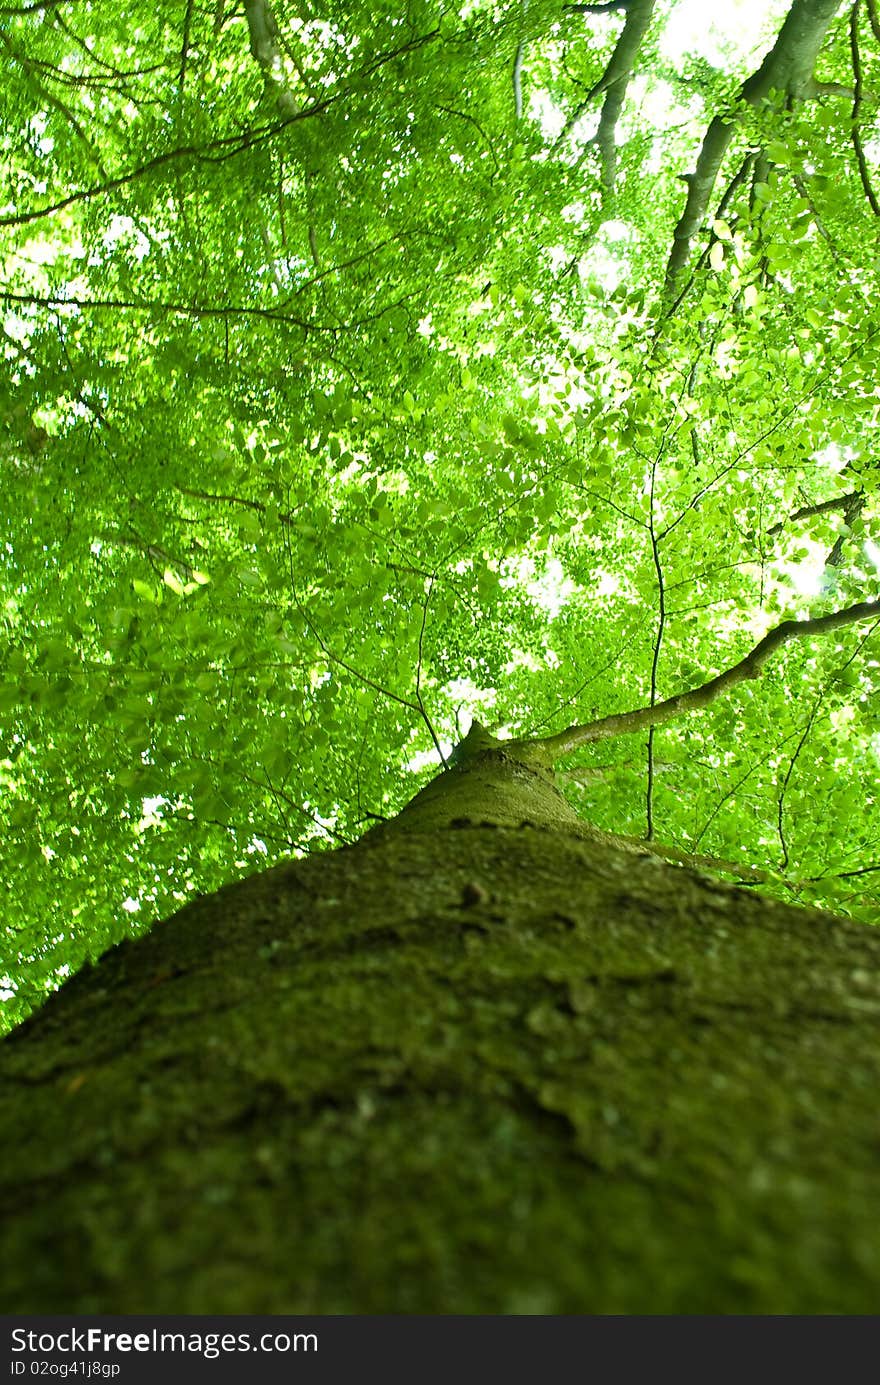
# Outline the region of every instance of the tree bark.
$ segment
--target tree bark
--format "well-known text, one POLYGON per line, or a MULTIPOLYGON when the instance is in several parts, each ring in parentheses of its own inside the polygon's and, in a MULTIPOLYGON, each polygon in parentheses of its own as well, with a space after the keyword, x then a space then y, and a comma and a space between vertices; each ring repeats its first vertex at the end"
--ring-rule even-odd
POLYGON ((4 1230, 0 1294, 6 1312, 535 1313, 875 1313, 880 1282, 880 1044, 880 935, 869 928, 775 902, 659 859, 579 823, 542 766, 475 733, 452 765, 399 816, 352 847, 285 864, 199 900, 75 978, 0 1047, 5 1147, 0 1169, 0 1215, 4 1230))

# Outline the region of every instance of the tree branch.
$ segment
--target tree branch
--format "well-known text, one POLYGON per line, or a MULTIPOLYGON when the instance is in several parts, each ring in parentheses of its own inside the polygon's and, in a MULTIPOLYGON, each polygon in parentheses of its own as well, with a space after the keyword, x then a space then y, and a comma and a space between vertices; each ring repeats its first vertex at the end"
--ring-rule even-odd
POLYGON ((188 159, 194 162, 220 162, 237 156, 266 139, 275 136, 292 121, 306 118, 322 112, 334 98, 328 97, 323 101, 260 130, 219 138, 206 145, 180 147, 155 156, 137 168, 97 185, 72 193, 58 201, 38 210, 0 217, 0 226, 24 225, 51 215, 72 205, 125 187, 140 178, 176 161, 188 159))
POLYGON ((299 597, 295 586, 293 553, 288 526, 284 526, 283 539, 288 562, 291 595, 299 612, 329 663, 341 667, 355 679, 396 703, 419 715, 424 715, 424 709, 419 703, 401 696, 371 680, 329 649, 310 617, 299 597))
POLYGON ((422 717, 427 727, 444 769, 448 763, 425 706, 421 690, 421 680, 423 665, 423 648, 428 609, 433 587, 434 579, 433 574, 428 582, 423 605, 422 619, 419 634, 417 667, 416 672, 416 697, 422 717))
POLYGON ((847 529, 837 536, 836 540, 826 560, 825 569, 841 567, 843 560, 843 551, 846 539, 850 536, 850 528, 860 516, 867 502, 867 498, 863 492, 855 492, 844 509, 843 516, 847 529))
POLYGON ((35 0, 34 4, 17 6, 3 6, 0 10, 0 14, 7 16, 23 16, 56 9, 65 4, 73 3, 73 0, 35 0))
POLYGON ((279 31, 276 21, 267 0, 244 0, 244 8, 249 30, 251 53, 262 72, 267 93, 273 98, 277 110, 284 116, 293 117, 298 113, 298 105, 290 89, 285 72, 283 59, 277 40, 279 31))
POLYGON ((863 83, 858 31, 860 0, 854 0, 850 14, 849 33, 851 60, 854 82, 851 118, 851 137, 863 190, 874 215, 880 217, 880 205, 872 185, 858 124, 862 98, 863 83))
MULTIPOLYGON (((662 452, 662 444, 654 460, 651 471, 649 510, 649 534, 658 590, 658 619, 651 666, 650 693, 650 707, 656 706, 658 668, 666 622, 666 606, 664 577, 654 519, 654 504, 657 466, 662 452)), ((646 809, 646 838, 649 842, 654 836, 653 810, 654 764, 654 726, 650 725, 646 747, 647 753, 646 809)))
POLYGON ((616 125, 643 39, 651 21, 655 0, 628 0, 622 5, 591 7, 567 7, 581 12, 603 12, 613 9, 624 9, 626 14, 625 22, 613 52, 602 75, 568 120, 560 138, 565 138, 594 98, 602 92, 606 93, 596 137, 596 142, 600 155, 603 185, 609 193, 613 188, 616 174, 616 125))
POLYGON ((131 299, 103 299, 53 298, 40 295, 22 294, 9 290, 0 285, 0 301, 16 302, 31 306, 59 309, 68 308, 167 313, 198 318, 214 318, 227 322, 234 317, 256 317, 264 320, 292 324, 307 332, 323 333, 335 338, 338 333, 362 327, 378 320, 418 295, 418 289, 364 317, 333 325, 311 322, 297 317, 285 311, 239 305, 218 306, 198 305, 131 299))
POLYGON ((565 4, 563 8, 565 12, 584 14, 604 14, 622 10, 628 10, 633 0, 605 0, 605 3, 579 3, 565 4))
POLYGON ((212 318, 226 319, 238 317, 256 317, 272 321, 292 323, 306 331, 312 330, 335 332, 336 328, 320 327, 283 311, 238 305, 220 306, 199 305, 132 299, 83 299, 21 294, 7 290, 0 285, 0 301, 17 302, 28 306, 61 309, 74 307, 81 311, 90 309, 164 313, 200 318, 212 318))
POLYGON ((836 510, 846 511, 855 501, 864 494, 860 491, 854 491, 838 497, 812 505, 805 506, 795 511, 785 519, 773 525, 766 531, 769 536, 774 536, 782 531, 788 523, 836 510))
POLYGON ((512 76, 514 96, 515 118, 518 121, 522 119, 523 110, 521 76, 525 47, 525 40, 520 40, 516 52, 512 76))
POLYGON ((856 604, 843 610, 810 619, 784 621, 772 630, 738 663, 704 684, 654 705, 608 716, 583 725, 573 725, 557 735, 517 742, 517 746, 534 748, 552 760, 558 759, 581 745, 640 731, 649 727, 664 724, 686 713, 704 709, 738 683, 758 677, 765 663, 781 648, 794 640, 827 633, 850 624, 872 619, 880 620, 880 599, 856 604))
MULTIPOLYGON (((738 96, 741 102, 756 108, 775 91, 798 100, 814 94, 813 69, 827 30, 839 8, 840 0, 794 0, 773 47, 757 71, 743 83, 738 96)), ((678 280, 688 260, 692 241, 704 222, 712 191, 735 130, 736 113, 724 116, 716 116, 709 125, 693 174, 687 175, 688 193, 684 210, 675 229, 666 274, 665 297, 674 297, 678 280)))
MULTIPOLYGON (((715 219, 724 217, 737 191, 751 174, 754 183, 754 171, 757 158, 755 151, 748 153, 740 166, 728 184, 719 202, 715 215, 715 219)), ((681 287, 667 307, 665 317, 669 318, 676 312, 692 288, 698 274, 708 261, 712 247, 717 238, 713 233, 694 265, 687 280, 681 287)), ((684 175, 684 179, 688 186, 691 175, 684 175)))
POLYGON ((194 6, 194 0, 188 0, 183 25, 180 65, 178 75, 178 97, 182 101, 185 85, 190 44, 191 25, 194 6))
POLYGON ((784 873, 788 868, 790 857, 789 845, 785 828, 785 801, 787 792, 799 758, 808 739, 822 702, 821 692, 814 702, 790 760, 777 795, 777 833, 781 850, 780 873, 784 873))
POLYGON ((38 74, 40 70, 39 65, 16 50, 8 37, 0 31, 0 39, 11 61, 20 67, 28 81, 39 95, 40 100, 45 102, 60 113, 86 149, 88 156, 101 178, 105 179, 109 177, 98 150, 89 137, 74 112, 57 96, 42 83, 38 74))
POLYGON ((655 0, 633 0, 626 8, 626 21, 608 67, 598 87, 606 92, 596 136, 596 144, 600 154, 601 182, 607 194, 613 191, 616 178, 617 160, 616 127, 641 45, 651 21, 655 0))

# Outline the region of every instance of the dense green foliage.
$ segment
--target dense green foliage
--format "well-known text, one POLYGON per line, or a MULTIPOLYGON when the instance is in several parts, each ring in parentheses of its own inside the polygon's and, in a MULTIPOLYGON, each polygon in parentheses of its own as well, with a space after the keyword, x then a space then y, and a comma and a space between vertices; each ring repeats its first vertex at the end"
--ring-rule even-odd
MULTIPOLYGON (((90 954, 262 862, 352 839, 407 800, 475 715, 504 735, 537 735, 669 697, 734 664, 783 618, 813 616, 880 595, 877 266, 880 36, 875 4, 855 0, 823 26, 813 90, 740 98, 740 88, 775 43, 788 8, 782 3, 711 8, 674 0, 595 13, 542 0, 301 5, 262 3, 47 3, 0 6, 6 77, 0 97, 8 201, 2 208, 4 321, 0 453, 3 480, 2 827, 8 888, 1 983, 11 1024, 90 954), (667 275, 670 252, 704 134, 715 116, 729 117, 730 139, 682 272, 667 275), (640 10, 648 20, 625 82, 612 67, 624 26, 640 10), (611 145, 599 137, 622 95, 611 145)), ((880 892, 878 622, 791 643, 761 673, 695 717, 577 751, 561 762, 561 783, 582 815, 603 827, 713 859, 782 897, 871 918, 880 892)))

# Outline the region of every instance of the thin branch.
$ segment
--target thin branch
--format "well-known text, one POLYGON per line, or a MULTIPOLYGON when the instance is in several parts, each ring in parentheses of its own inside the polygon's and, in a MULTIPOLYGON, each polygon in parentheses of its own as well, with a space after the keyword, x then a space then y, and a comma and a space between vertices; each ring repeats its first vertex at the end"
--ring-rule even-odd
POLYGON ((423 644, 426 625, 428 608, 432 591, 434 579, 433 574, 428 581, 424 600, 418 647, 418 657, 416 673, 416 697, 422 717, 428 729, 437 752, 444 767, 448 763, 425 707, 421 691, 421 678, 423 663, 423 644))
MULTIPOLYGON (((236 772, 237 778, 262 790, 268 786, 274 799, 281 798, 291 809, 309 819, 327 835, 346 845, 351 845, 350 840, 338 831, 321 821, 318 815, 298 802, 285 792, 283 788, 274 789, 265 770, 263 779, 251 775, 239 768, 236 772)), ((193 755, 194 760, 211 764, 222 771, 224 767, 223 762, 208 754, 193 755)))
MULTIPOLYGON (((178 484, 174 487, 182 494, 195 498, 216 502, 221 502, 243 506, 261 513, 265 512, 266 507, 265 503, 254 500, 232 495, 211 493, 186 487, 178 484)), ((284 517, 279 515, 280 520, 284 517)))
POLYGON ((777 796, 777 832, 782 853, 782 857, 779 868, 781 873, 786 871, 790 860, 789 849, 784 827, 784 806, 786 794, 799 757, 805 745, 823 700, 823 692, 814 701, 802 733, 791 756, 788 767, 777 796))
MULTIPOLYGON (((452 115, 473 125, 485 143, 490 153, 494 163, 496 173, 501 174, 501 167, 491 139, 479 121, 472 115, 444 105, 436 104, 434 108, 447 114, 452 115)), ((400 236, 411 234, 420 234, 416 231, 412 232, 400 233, 400 236)), ((399 238, 392 236, 391 240, 399 238)), ((521 106, 517 117, 521 112, 521 106)), ((381 244, 390 243, 386 241, 381 244)))
POLYGON ((367 78, 381 67, 415 51, 428 44, 435 42, 442 35, 439 26, 405 42, 396 48, 385 50, 370 60, 366 66, 356 72, 355 76, 359 78, 367 78))
POLYGON ((532 724, 532 739, 536 739, 534 733, 553 719, 566 707, 573 705, 579 698, 590 684, 594 682, 611 668, 618 665, 630 643, 628 638, 611 656, 605 664, 595 670, 567 697, 559 702, 555 708, 542 719, 532 724))
MULTIPOLYGON (((356 266, 378 254, 387 247, 412 237, 424 236, 430 239, 430 233, 422 228, 414 228, 410 230, 403 230, 387 237, 346 260, 339 261, 306 280, 292 291, 292 296, 298 296, 309 292, 325 278, 356 266)), ((286 237, 282 229, 282 240, 286 245, 286 237)))
POLYGON ((95 186, 72 193, 59 201, 38 210, 0 217, 0 226, 24 225, 49 216, 70 206, 117 190, 158 169, 175 162, 188 159, 194 162, 220 162, 234 157, 277 134, 293 121, 317 115, 326 108, 334 98, 330 96, 323 101, 262 129, 217 139, 207 144, 180 147, 155 156, 137 168, 95 186))
POLYGON ((279 794, 275 790, 268 772, 264 768, 264 774, 266 782, 272 796, 276 811, 284 826, 287 836, 288 844, 294 844, 294 837, 288 820, 283 808, 279 794))
POLYGON ((704 709, 737 684, 758 677, 767 661, 780 649, 792 641, 826 633, 865 620, 880 620, 880 600, 858 603, 843 610, 804 620, 786 620, 772 630, 739 662, 698 687, 676 695, 658 704, 604 717, 590 723, 572 726, 553 736, 517 742, 521 746, 533 747, 555 761, 581 745, 665 724, 686 713, 704 709))
POLYGON ((35 4, 18 6, 5 6, 0 9, 0 15, 9 16, 20 16, 54 10, 64 4, 72 4, 76 0, 36 0, 35 4))
POLYGON ((578 482, 571 481, 564 477, 565 484, 575 491, 582 493, 595 500, 607 505, 623 518, 639 528, 647 528, 646 524, 636 516, 624 510, 608 497, 578 482))
POLYGON ((798 759, 811 731, 816 718, 825 700, 830 686, 841 679, 842 675, 849 669, 861 654, 865 644, 872 631, 859 640, 856 647, 844 662, 824 684, 815 699, 802 734, 794 751, 779 791, 777 802, 777 832, 782 850, 782 859, 780 870, 785 871, 789 862, 789 851, 783 823, 784 803, 785 796, 798 759))
POLYGON ((288 525, 283 528, 283 540, 288 562, 291 595, 299 612, 328 661, 342 668, 358 681, 392 701, 420 715, 422 710, 418 703, 398 695, 367 677, 330 650, 321 636, 299 598, 295 587, 293 554, 288 525))
MULTIPOLYGON (((654 521, 654 508, 656 473, 665 442, 665 435, 652 466, 649 503, 649 534, 658 590, 658 619, 653 651, 650 680, 650 707, 656 705, 657 683, 657 674, 666 621, 665 586, 657 536, 654 521)), ((650 841, 653 837, 653 792, 655 768, 653 752, 655 728, 652 724, 648 730, 647 751, 646 816, 646 840, 650 841)))
POLYGON ((627 10, 633 0, 605 0, 605 3, 573 3, 563 5, 563 10, 568 13, 589 14, 604 14, 622 10, 627 10))
POLYGON ((162 574, 157 564, 176 567, 186 576, 187 580, 191 580, 194 568, 188 561, 168 552, 162 545, 151 543, 130 524, 131 536, 114 530, 98 530, 97 537, 109 545, 135 548, 146 557, 157 577, 162 574))
POLYGON ((792 174, 792 181, 799 194, 807 204, 814 222, 819 233, 830 247, 833 253, 835 261, 839 263, 845 259, 850 258, 838 245, 829 232, 811 194, 808 184, 800 175, 792 174))
POLYGON ((0 39, 12 62, 19 65, 28 81, 39 95, 40 99, 61 113, 63 117, 87 151, 89 159, 96 169, 100 177, 105 179, 109 176, 98 151, 75 114, 59 97, 45 87, 38 77, 36 71, 39 65, 16 50, 8 37, 0 32, 0 39))
MULTIPOLYGON (((168 58, 156 63, 132 68, 119 68, 116 63, 107 61, 96 53, 75 30, 71 28, 63 16, 60 5, 52 10, 52 19, 55 26, 62 31, 67 39, 92 63, 103 69, 114 84, 130 78, 141 78, 172 67, 172 62, 168 58)), ((100 80, 95 73, 64 74, 75 84, 100 80)), ((45 5, 41 5, 40 9, 50 9, 45 5)))
MULTIPOLYGON (((177 160, 190 159, 194 162, 221 162, 274 137, 292 123, 320 114, 347 94, 341 89, 301 109, 292 108, 280 121, 263 128, 216 140, 207 145, 182 147, 158 155, 137 168, 93 187, 72 193, 58 202, 36 211, 0 217, 0 225, 23 225, 48 216, 69 206, 124 187, 141 177, 177 160)), ((367 66, 351 74, 356 79, 365 79, 381 67, 435 40, 439 35, 439 29, 434 29, 403 44, 399 48, 388 50, 371 59, 367 66)), ((268 7, 259 0, 249 0, 252 10, 259 8, 268 13, 268 7)), ((51 8, 48 2, 36 5, 35 9, 51 8)))
POLYGON ((880 872, 880 862, 868 866, 846 871, 829 873, 808 878, 800 883, 804 884, 820 882, 825 880, 850 878, 872 873, 880 872))
POLYGON ((308 239, 310 255, 314 266, 317 272, 321 274, 322 268, 322 263, 317 242, 317 237, 314 224, 311 220, 308 225, 308 239))
POLYGON ((178 77, 178 99, 182 101, 186 79, 190 42, 191 23, 194 6, 194 0, 188 0, 184 19, 181 48, 181 56, 178 77))
POLYGON ((20 294, 0 287, 0 300, 19 303, 29 306, 58 309, 75 307, 80 310, 114 310, 163 313, 201 318, 215 317, 225 320, 236 317, 257 317, 272 321, 292 323, 306 331, 336 332, 338 328, 313 324, 283 311, 238 305, 213 306, 131 299, 83 299, 20 294))
POLYGON ((746 770, 744 774, 727 789, 712 809, 699 831, 693 836, 692 842, 695 852, 711 824, 727 802, 733 799, 740 789, 755 772, 777 753, 779 749, 790 741, 795 733, 790 733, 778 745, 774 745, 760 758, 746 770))
MULTIPOLYGON (((45 59, 34 57, 27 60, 34 70, 38 72, 43 80, 80 91, 86 87, 110 88, 119 95, 122 83, 128 80, 145 78, 166 70, 170 64, 164 61, 139 68, 127 69, 108 68, 106 64, 101 65, 107 70, 102 72, 80 71, 64 71, 45 59)), ((63 30, 69 35, 70 30, 63 30)))
POLYGON ((880 216, 880 204, 873 189, 859 129, 858 122, 862 99, 862 72, 858 32, 858 23, 860 0, 854 0, 850 14, 849 33, 851 60, 854 81, 853 100, 851 115, 851 138, 856 157, 861 183, 871 209, 875 216, 880 216))
POLYGON ((661 540, 666 538, 698 503, 700 499, 757 447, 776 432, 826 383, 866 344, 880 334, 880 328, 874 327, 867 332, 863 341, 849 350, 841 360, 835 362, 814 379, 806 393, 787 409, 772 423, 735 455, 732 461, 725 466, 694 495, 675 520, 671 522, 659 536, 661 540))

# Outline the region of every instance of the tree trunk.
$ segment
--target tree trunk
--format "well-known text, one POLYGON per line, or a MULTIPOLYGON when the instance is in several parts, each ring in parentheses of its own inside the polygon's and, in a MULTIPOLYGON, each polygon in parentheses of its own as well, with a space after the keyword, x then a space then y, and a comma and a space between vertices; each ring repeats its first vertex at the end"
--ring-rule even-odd
POLYGON ((880 1289, 880 988, 880 933, 753 895, 596 834, 579 822, 536 761, 521 761, 488 738, 468 750, 397 818, 349 848, 283 865, 196 901, 139 941, 120 945, 66 986, 1 1046, 5 1140, 0 1189, 4 1243, 0 1295, 6 1312, 535 1313, 875 1313, 880 1289))

